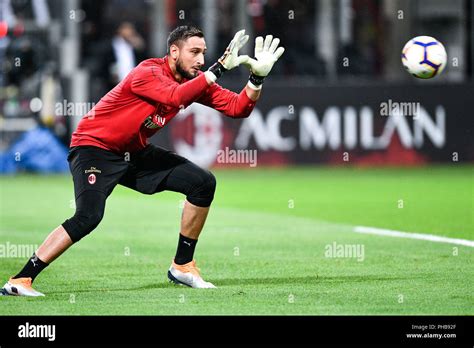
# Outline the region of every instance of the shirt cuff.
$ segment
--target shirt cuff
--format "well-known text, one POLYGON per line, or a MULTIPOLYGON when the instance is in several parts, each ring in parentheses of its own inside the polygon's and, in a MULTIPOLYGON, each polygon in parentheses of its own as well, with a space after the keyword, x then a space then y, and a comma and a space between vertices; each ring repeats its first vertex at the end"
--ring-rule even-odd
POLYGON ((247 86, 252 89, 256 91, 258 91, 262 89, 262 85, 258 86, 257 86, 250 81, 248 81, 247 86))
POLYGON ((204 72, 204 73, 208 79, 209 79, 213 82, 215 83, 217 81, 217 77, 214 73, 210 71, 208 71, 204 72))

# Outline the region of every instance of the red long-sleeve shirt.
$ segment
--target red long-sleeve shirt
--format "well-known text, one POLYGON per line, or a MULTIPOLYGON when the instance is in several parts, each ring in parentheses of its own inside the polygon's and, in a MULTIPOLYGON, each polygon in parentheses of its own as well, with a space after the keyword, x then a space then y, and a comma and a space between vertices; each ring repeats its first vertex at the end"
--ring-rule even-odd
POLYGON ((148 139, 162 128, 183 108, 195 102, 211 107, 230 117, 241 118, 249 116, 256 104, 248 97, 244 89, 238 94, 223 88, 216 83, 209 86, 206 80, 204 73, 200 72, 198 77, 178 83, 174 78, 168 63, 168 59, 165 57, 145 60, 140 64, 123 80, 97 103, 94 108, 81 119, 76 130, 72 135, 71 147, 88 145, 98 147, 118 153, 133 152, 145 148, 148 139))

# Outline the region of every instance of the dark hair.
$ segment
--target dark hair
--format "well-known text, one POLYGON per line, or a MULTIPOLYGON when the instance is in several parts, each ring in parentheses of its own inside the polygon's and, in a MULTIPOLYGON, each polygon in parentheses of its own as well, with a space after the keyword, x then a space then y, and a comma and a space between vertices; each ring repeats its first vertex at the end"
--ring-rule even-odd
POLYGON ((169 55, 171 45, 175 44, 176 45, 181 41, 186 41, 188 38, 196 36, 202 38, 204 37, 202 30, 194 26, 190 26, 186 25, 184 26, 180 26, 176 28, 170 33, 167 41, 168 45, 168 49, 167 52, 169 55))

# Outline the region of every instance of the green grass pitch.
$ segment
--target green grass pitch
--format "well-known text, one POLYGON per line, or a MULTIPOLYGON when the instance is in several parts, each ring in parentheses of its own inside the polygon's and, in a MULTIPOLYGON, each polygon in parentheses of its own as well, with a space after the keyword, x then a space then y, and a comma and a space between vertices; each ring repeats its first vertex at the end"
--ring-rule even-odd
MULTIPOLYGON (((108 201, 104 221, 94 232, 69 250, 37 278, 35 287, 47 295, 43 298, 1 297, 0 315, 359 315, 406 314, 450 315, 473 314, 474 251, 472 247, 426 241, 353 233, 353 227, 359 225, 473 240, 473 166, 452 166, 446 167, 367 169, 346 168, 240 169, 215 170, 218 186, 215 200, 195 256, 204 278, 217 285, 218 289, 191 289, 167 283, 166 273, 176 248, 182 195, 169 192, 146 196, 118 186, 108 201), (364 246, 364 257, 327 257, 327 247, 337 244, 364 246)), ((50 231, 72 215, 73 186, 70 176, 18 176, 0 178, 0 244, 40 244, 50 231)), ((0 261, 0 280, 5 281, 24 265, 25 258, 2 257, 0 261)))

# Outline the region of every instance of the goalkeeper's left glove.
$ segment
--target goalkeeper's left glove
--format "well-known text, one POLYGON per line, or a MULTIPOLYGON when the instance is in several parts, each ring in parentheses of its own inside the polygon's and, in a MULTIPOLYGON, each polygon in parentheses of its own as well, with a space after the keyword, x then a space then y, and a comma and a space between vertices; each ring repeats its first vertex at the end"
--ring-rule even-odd
POLYGON ((260 36, 255 39, 255 59, 251 58, 242 64, 249 66, 251 73, 249 80, 258 90, 261 86, 265 78, 269 74, 277 60, 281 57, 285 50, 283 47, 278 47, 281 39, 275 38, 274 40, 272 35, 267 35, 264 42, 264 38, 260 36))
POLYGON ((238 51, 248 42, 249 36, 245 34, 245 30, 241 30, 237 32, 222 56, 218 60, 216 63, 211 66, 208 70, 210 72, 215 76, 214 81, 223 75, 223 73, 236 67, 243 63, 247 62, 251 58, 247 55, 243 55, 239 56, 238 51))

